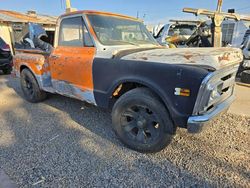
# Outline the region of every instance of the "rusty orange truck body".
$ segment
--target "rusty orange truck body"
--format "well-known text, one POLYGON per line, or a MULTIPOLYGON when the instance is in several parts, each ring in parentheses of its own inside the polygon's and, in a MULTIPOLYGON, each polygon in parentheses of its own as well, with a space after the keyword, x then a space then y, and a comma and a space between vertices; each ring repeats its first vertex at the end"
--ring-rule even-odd
POLYGON ((30 48, 16 50, 16 54, 14 58, 14 72, 16 76, 20 77, 22 89, 27 100, 31 102, 38 102, 44 100, 49 92, 71 97, 84 101, 103 108, 112 108, 112 119, 114 129, 121 141, 131 148, 143 152, 155 152, 160 150, 168 144, 177 127, 187 128, 189 132, 199 132, 206 123, 229 107, 234 98, 234 81, 238 66, 242 59, 241 50, 232 48, 208 48, 168 49, 159 45, 153 38, 140 20, 130 17, 111 13, 91 11, 78 11, 62 15, 58 20, 53 46, 41 41, 38 34, 32 37, 33 42, 29 39, 30 48))

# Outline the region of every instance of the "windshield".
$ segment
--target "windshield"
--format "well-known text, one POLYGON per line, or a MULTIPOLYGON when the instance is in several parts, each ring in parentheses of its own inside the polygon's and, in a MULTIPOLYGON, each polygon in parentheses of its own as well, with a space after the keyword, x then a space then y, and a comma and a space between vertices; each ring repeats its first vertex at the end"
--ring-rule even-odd
POLYGON ((141 22, 132 20, 115 17, 106 16, 98 15, 94 15, 90 14, 92 15, 88 15, 88 17, 90 21, 96 35, 99 41, 104 45, 126 45, 130 44, 134 45, 149 44, 157 45, 157 43, 148 31, 145 26, 141 22))
POLYGON ((178 35, 192 35, 196 29, 198 27, 195 25, 175 25, 177 26, 172 26, 169 30, 169 36, 178 35))

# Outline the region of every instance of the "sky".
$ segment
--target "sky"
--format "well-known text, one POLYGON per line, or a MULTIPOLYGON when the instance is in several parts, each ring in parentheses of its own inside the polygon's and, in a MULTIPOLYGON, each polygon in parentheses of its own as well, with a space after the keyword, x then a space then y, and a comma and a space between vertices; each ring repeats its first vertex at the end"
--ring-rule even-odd
MULTIPOLYGON (((181 12, 184 7, 195 8, 203 8, 213 10, 215 10, 217 5, 217 0, 71 0, 72 7, 76 8, 79 10, 96 10, 105 11, 124 14, 136 17, 138 12, 140 18, 145 20, 146 23, 155 24, 167 22, 170 19, 191 19, 195 17, 191 14, 181 12)), ((25 12, 28 10, 35 10, 39 13, 53 15, 57 16, 64 13, 65 9, 64 0, 0 0, 0 9, 13 10, 21 12, 25 12)), ((223 0, 223 10, 226 11, 230 8, 235 8, 238 13, 250 15, 250 0, 223 0)))

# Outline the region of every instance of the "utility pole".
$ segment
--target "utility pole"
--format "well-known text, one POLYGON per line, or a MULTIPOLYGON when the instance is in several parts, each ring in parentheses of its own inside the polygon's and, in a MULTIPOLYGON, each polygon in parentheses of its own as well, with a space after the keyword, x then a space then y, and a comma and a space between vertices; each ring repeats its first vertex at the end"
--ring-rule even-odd
POLYGON ((221 27, 222 23, 225 18, 237 20, 236 21, 244 20, 245 21, 250 21, 250 17, 244 17, 238 14, 234 13, 230 13, 222 12, 222 6, 223 0, 218 0, 217 7, 216 11, 212 11, 204 9, 199 9, 185 8, 184 7, 183 12, 192 13, 196 15, 196 16, 201 15, 205 15, 211 18, 212 20, 212 42, 214 47, 221 47, 222 41, 222 31, 221 27))
POLYGON ((222 6, 223 0, 218 0, 216 13, 214 14, 214 18, 212 18, 213 25, 214 29, 213 33, 214 33, 212 38, 212 42, 214 47, 221 47, 222 43, 222 28, 221 26, 223 21, 225 17, 225 15, 223 15, 222 10, 222 6))
POLYGON ((72 12, 78 10, 76 9, 71 7, 71 0, 66 0, 66 13, 72 12))
POLYGON ((71 7, 71 1, 70 0, 66 0, 66 9, 70 9, 71 7))

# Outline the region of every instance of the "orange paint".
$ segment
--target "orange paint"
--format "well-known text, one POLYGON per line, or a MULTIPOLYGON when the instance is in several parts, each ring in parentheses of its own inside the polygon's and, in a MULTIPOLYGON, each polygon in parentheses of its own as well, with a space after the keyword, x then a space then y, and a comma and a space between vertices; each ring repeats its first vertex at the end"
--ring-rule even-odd
POLYGON ((49 58, 50 70, 52 79, 64 81, 74 85, 83 90, 93 90, 93 82, 92 69, 93 61, 95 53, 95 48, 93 47, 57 47, 49 58))
POLYGON ((41 54, 32 54, 30 53, 27 57, 27 54, 23 53, 19 53, 15 55, 13 61, 15 70, 20 71, 21 66, 23 65, 27 67, 36 75, 42 75, 43 73, 43 66, 45 62, 45 56, 41 54))

